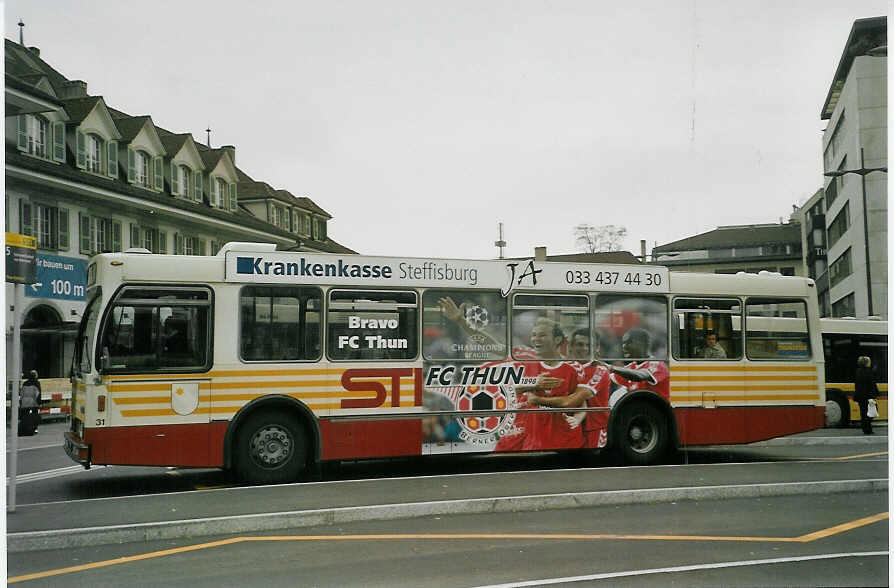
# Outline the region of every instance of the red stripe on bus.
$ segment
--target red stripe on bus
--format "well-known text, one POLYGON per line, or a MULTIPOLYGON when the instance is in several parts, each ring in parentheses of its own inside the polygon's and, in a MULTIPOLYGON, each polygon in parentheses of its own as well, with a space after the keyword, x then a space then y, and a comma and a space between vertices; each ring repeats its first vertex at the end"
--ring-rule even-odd
POLYGON ((825 407, 821 406, 772 406, 720 407, 708 409, 698 407, 674 409, 681 447, 688 445, 736 444, 754 442, 791 434, 813 430, 823 427, 825 407))
POLYGON ((91 428, 85 430, 85 442, 92 446, 92 463, 99 465, 183 466, 188 467, 223 467, 224 437, 228 422, 215 422, 209 424, 155 425, 91 428))
POLYGON ((321 420, 319 424, 322 441, 322 460, 421 455, 422 445, 422 419, 397 419, 396 420, 338 421, 321 420))

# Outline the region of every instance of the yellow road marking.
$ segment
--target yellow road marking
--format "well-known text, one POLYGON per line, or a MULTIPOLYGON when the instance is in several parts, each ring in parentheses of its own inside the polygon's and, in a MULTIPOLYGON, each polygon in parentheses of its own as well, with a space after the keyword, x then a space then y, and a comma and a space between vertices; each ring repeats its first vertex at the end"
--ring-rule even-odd
POLYGON ((885 455, 889 455, 887 451, 878 452, 852 455, 848 456, 832 457, 814 457, 802 458, 808 460, 820 460, 824 461, 833 460, 842 460, 855 459, 869 457, 876 457, 885 455))
POLYGON ((393 540, 492 540, 496 539, 517 540, 629 540, 763 542, 807 543, 865 526, 889 518, 888 511, 796 537, 754 537, 679 535, 576 534, 536 534, 530 533, 508 534, 397 534, 283 536, 245 536, 153 552, 18 576, 7 578, 9 584, 145 560, 246 542, 287 541, 370 541, 393 540))

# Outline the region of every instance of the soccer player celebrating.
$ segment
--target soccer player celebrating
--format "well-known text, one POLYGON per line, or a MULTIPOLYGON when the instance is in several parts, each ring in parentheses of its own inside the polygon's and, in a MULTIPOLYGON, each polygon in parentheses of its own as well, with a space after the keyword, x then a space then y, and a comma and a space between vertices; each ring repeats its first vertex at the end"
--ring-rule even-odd
POLYGON ((608 368, 611 374, 611 380, 620 387, 611 394, 609 406, 613 406, 626 392, 642 389, 652 390, 669 401, 669 370, 665 362, 651 359, 649 355, 650 337, 648 331, 637 327, 627 330, 622 339, 622 350, 624 357, 632 360, 624 367, 612 366, 599 362, 608 368))

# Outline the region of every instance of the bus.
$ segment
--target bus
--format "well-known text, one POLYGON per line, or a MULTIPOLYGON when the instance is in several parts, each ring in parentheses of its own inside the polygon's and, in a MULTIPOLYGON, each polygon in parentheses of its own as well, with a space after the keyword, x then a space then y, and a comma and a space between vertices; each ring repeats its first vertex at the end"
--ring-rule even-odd
POLYGON ((319 476, 321 462, 420 455, 597 449, 613 451, 627 464, 657 463, 676 447, 746 443, 823 427, 825 406, 822 348, 814 283, 809 279, 776 275, 715 275, 671 272, 661 266, 553 263, 534 260, 473 260, 378 257, 277 251, 274 244, 228 243, 214 256, 166 256, 140 250, 96 255, 88 265, 86 308, 78 332, 72 368, 72 419, 64 440, 67 454, 81 465, 126 465, 224 468, 253 483, 279 483, 319 476), (785 317, 769 325, 767 317, 785 317))
POLYGON ((880 419, 887 419, 887 364, 888 338, 887 321, 877 320, 861 320, 845 318, 821 318, 820 323, 825 364, 826 398, 826 427, 848 427, 852 421, 860 420, 859 408, 853 400, 854 384, 858 357, 865 356, 870 357, 872 370, 879 389, 878 406, 880 419))

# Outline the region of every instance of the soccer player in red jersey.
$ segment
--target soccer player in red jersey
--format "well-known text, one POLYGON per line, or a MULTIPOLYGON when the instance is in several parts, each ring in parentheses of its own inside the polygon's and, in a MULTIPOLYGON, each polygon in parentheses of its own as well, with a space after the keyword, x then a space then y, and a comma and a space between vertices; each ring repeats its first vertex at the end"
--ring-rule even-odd
POLYGON ((670 383, 668 366, 666 362, 649 359, 650 336, 648 332, 641 328, 631 328, 624 335, 622 339, 622 351, 625 357, 632 359, 625 367, 608 366, 602 362, 611 372, 611 380, 621 387, 612 393, 609 403, 612 407, 622 395, 628 392, 643 389, 652 390, 668 401, 670 397, 669 390, 670 383))
MULTIPOLYGON (((573 392, 566 396, 543 397, 528 395, 528 401, 539 405, 563 408, 576 408, 586 406, 592 408, 608 408, 610 388, 609 369, 599 361, 588 361, 581 365, 581 385, 573 392)), ((583 425, 584 447, 593 448, 601 448, 607 444, 607 427, 609 415, 608 409, 601 411, 580 411, 572 415, 565 415, 566 422, 573 428, 583 425)), ((590 337, 587 329, 579 329, 573 333, 569 347, 571 358, 586 361, 590 356, 590 337)), ((601 352, 600 342, 598 332, 593 332, 595 357, 599 356, 601 352)))
MULTIPOLYGON (((558 350, 566 337, 557 323, 544 319, 538 319, 530 334, 531 347, 514 348, 513 353, 514 359, 525 361, 525 377, 537 377, 533 385, 515 386, 521 408, 534 408, 547 405, 544 399, 566 397, 578 390, 583 375, 577 362, 563 361, 558 350)), ((504 436, 497 443, 495 451, 537 450, 582 447, 584 442, 582 430, 569 424, 561 413, 547 413, 523 412, 516 415, 516 433, 504 436)))

